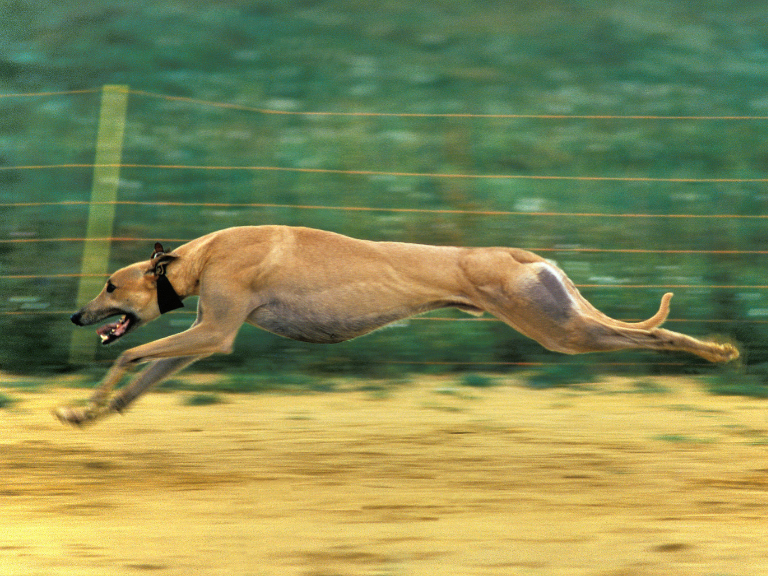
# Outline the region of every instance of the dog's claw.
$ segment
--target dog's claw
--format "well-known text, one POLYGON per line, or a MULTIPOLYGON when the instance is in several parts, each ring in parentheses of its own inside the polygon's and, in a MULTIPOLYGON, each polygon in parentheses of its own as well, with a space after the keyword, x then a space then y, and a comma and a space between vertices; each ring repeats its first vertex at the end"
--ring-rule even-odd
POLYGON ((95 405, 90 405, 83 407, 59 407, 53 410, 53 415, 57 417, 62 423, 79 426, 94 422, 100 416, 104 413, 104 409, 95 405))

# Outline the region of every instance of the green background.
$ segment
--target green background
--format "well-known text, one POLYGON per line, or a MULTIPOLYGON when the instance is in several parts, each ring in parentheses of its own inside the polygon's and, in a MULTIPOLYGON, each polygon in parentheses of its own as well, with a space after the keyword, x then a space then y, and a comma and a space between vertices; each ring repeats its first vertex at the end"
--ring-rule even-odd
MULTIPOLYGON (((361 2, 353 0, 256 2, 60 2, 0 2, 0 203, 0 370, 31 373, 69 371, 70 313, 74 310, 92 180, 101 86, 120 83, 130 88, 123 160, 125 164, 234 167, 277 167, 289 170, 217 170, 123 167, 118 194, 117 209, 109 269, 149 257, 156 239, 172 246, 214 230, 244 224, 286 224, 319 227, 363 238, 472 246, 505 245, 538 250, 558 263, 598 308, 619 319, 643 319, 653 314, 664 291, 675 291, 669 328, 698 336, 717 334, 739 341, 749 371, 766 373, 768 318, 765 280, 768 146, 768 28, 764 3, 641 0, 636 2, 492 1, 361 2), (371 112, 379 115, 306 115, 293 112, 371 112), (439 173, 485 177, 446 178, 439 173), (318 169, 338 172, 299 172, 292 169, 318 169), (349 174, 345 171, 373 171, 385 174, 349 174), (66 164, 86 167, 31 168, 66 164)), ((628 353, 572 358, 551 354, 498 321, 428 319, 466 316, 440 311, 337 346, 313 346, 282 339, 246 326, 232 355, 205 360, 199 368, 279 376, 291 372, 321 377, 337 373, 387 378, 410 370, 520 370, 518 363, 541 363, 546 367, 586 362, 595 370, 630 370, 657 373, 710 371, 696 359, 679 355, 628 353)), ((194 318, 188 311, 169 315, 114 346, 97 350, 99 362, 108 362, 127 347, 185 328, 194 318)))

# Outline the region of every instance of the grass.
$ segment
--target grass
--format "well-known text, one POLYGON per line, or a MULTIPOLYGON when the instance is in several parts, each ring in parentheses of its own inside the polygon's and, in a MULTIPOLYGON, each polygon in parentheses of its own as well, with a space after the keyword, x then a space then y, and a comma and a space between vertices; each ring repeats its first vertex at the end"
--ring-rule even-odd
POLYGON ((566 362, 564 363, 554 363, 546 365, 528 377, 527 384, 530 388, 539 389, 544 389, 566 387, 577 385, 591 384, 599 379, 594 368, 591 364, 584 362, 566 362))
POLYGON ((3 393, 0 393, 0 409, 9 407, 13 404, 14 404, 16 400, 9 396, 3 393))
POLYGON ((185 398, 183 404, 187 406, 205 406, 223 403, 223 401, 219 395, 208 393, 199 393, 185 398))
POLYGON ((198 373, 183 374, 163 382, 160 387, 159 391, 182 391, 232 394, 285 393, 342 392, 369 392, 373 395, 385 396, 398 387, 406 384, 410 381, 406 374, 400 374, 391 378, 375 380, 343 376, 333 378, 326 376, 303 372, 250 373, 246 372, 227 372, 220 377, 214 374, 198 373))
POLYGON ((663 434, 661 435, 654 436, 654 440, 662 441, 671 443, 690 444, 710 444, 716 442, 716 439, 696 438, 679 434, 663 434))
POLYGON ((768 383, 765 365, 760 364, 749 371, 739 368, 724 368, 720 371, 705 378, 705 385, 710 394, 728 396, 742 396, 761 399, 768 398, 768 383))
POLYGON ((462 386, 476 388, 485 388, 492 387, 497 385, 497 381, 493 378, 484 374, 470 373, 465 375, 461 378, 460 383, 462 386))
POLYGON ((269 375, 242 373, 233 373, 221 378, 215 378, 208 382, 197 383, 181 377, 168 380, 161 385, 160 389, 168 391, 189 391, 219 393, 244 394, 275 392, 291 392, 314 391, 326 392, 333 391, 336 387, 335 383, 322 378, 318 378, 307 374, 287 372, 269 375))
POLYGON ((670 388, 651 381, 641 380, 634 383, 632 392, 638 394, 657 395, 670 394, 670 388))
POLYGON ((732 396, 741 396, 764 399, 768 397, 768 386, 755 376, 749 375, 745 375, 735 379, 728 379, 718 376, 707 378, 706 383, 707 388, 710 393, 715 395, 732 396))
POLYGON ((15 380, 3 382, 3 387, 21 391, 26 392, 33 392, 38 391, 43 384, 43 381, 39 380, 29 379, 25 379, 21 380, 15 380))

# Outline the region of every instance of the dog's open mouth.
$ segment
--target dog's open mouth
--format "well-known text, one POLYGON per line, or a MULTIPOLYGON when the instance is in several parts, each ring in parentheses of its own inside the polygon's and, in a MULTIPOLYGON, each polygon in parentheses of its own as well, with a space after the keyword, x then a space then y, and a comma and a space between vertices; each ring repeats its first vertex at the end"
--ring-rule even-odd
POLYGON ((96 332, 100 337, 103 345, 110 344, 126 334, 135 326, 137 319, 133 314, 125 314, 116 322, 110 323, 99 328, 96 332))

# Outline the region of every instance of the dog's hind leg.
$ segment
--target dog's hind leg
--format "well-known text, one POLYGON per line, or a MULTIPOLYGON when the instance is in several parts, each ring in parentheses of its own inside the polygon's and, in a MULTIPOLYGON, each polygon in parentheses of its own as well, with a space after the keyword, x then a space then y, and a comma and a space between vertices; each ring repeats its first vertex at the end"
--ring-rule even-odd
POLYGON ((584 333, 589 335, 582 342, 584 352, 597 351, 607 351, 629 349, 645 349, 661 351, 677 351, 686 352, 700 357, 712 362, 726 362, 738 358, 739 353, 736 347, 729 343, 720 344, 715 342, 702 340, 669 330, 658 328, 654 328, 649 330, 614 326, 604 326, 588 322, 584 327, 584 333))
POLYGON ((559 268, 543 260, 520 261, 514 258, 515 253, 504 254, 497 251, 489 254, 480 254, 470 266, 465 268, 465 273, 477 290, 474 300, 478 306, 501 319, 522 333, 532 338, 551 350, 569 354, 630 349, 681 351, 693 354, 712 362, 723 362, 735 359, 739 354, 735 346, 701 340, 671 331, 658 328, 668 314, 671 294, 666 294, 657 313, 648 320, 636 323, 627 323, 610 318, 593 307, 579 292, 575 286, 559 268))

